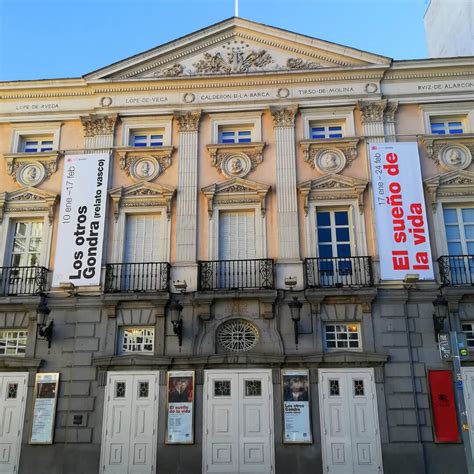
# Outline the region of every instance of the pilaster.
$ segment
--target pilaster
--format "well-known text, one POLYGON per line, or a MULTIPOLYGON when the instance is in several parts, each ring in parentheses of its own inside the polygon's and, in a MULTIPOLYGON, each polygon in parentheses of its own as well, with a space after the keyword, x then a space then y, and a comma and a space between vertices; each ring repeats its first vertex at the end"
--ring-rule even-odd
POLYGON ((387 99, 374 101, 359 101, 358 105, 361 113, 362 121, 364 125, 364 132, 370 142, 384 142, 385 133, 384 124, 384 114, 387 104, 387 99))
POLYGON ((85 149, 113 148, 115 126, 117 121, 117 115, 103 115, 89 114, 91 115, 81 117, 81 121, 84 129, 85 141, 85 149))
POLYGON ((395 115, 398 108, 398 101, 389 101, 386 106, 384 113, 384 128, 386 140, 390 142, 394 142, 397 140, 396 135, 395 115))
POLYGON ((201 111, 186 111, 174 114, 178 124, 179 138, 179 154, 177 200, 176 223, 176 267, 173 271, 173 279, 185 279, 188 285, 188 290, 192 291, 197 288, 197 269, 196 265, 197 245, 197 177, 198 143, 198 134, 201 111))

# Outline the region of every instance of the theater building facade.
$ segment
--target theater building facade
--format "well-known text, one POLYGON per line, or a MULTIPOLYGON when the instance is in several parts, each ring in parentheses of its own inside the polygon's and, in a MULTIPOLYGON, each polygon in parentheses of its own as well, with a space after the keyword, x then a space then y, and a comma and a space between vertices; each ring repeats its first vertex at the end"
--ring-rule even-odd
MULTIPOLYGON (((471 419, 474 415, 474 357, 464 356, 461 379, 454 380, 451 361, 440 357, 436 332, 454 330, 465 335, 468 348, 474 344, 474 60, 470 57, 400 61, 238 18, 232 18, 78 78, 0 83, 0 473, 297 473, 464 473, 466 468, 462 431, 472 443, 471 419), (384 279, 380 263, 386 259, 385 235, 403 230, 402 207, 391 197, 394 228, 377 228, 377 176, 371 168, 370 151, 386 143, 407 144, 414 153, 412 172, 423 201, 426 235, 420 236, 414 215, 410 231, 429 246, 426 260, 417 263, 434 271, 431 279, 409 267, 402 278, 384 279), (464 419, 457 419, 455 395, 462 387, 467 409, 464 419), (446 302, 447 318, 438 317, 436 300, 446 302)), ((403 270, 404 260, 392 253, 392 261, 403 270)))

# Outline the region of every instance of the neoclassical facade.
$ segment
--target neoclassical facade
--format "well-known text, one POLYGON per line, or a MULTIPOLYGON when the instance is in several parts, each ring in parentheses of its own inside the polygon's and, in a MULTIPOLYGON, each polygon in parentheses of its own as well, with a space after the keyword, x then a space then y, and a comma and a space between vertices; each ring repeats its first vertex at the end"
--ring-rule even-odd
MULTIPOLYGON (((233 17, 199 31, 78 78, 0 83, 0 382, 0 472, 15 473, 288 473, 464 473, 466 468, 463 442, 444 443, 435 417, 439 406, 454 406, 451 382, 435 393, 432 382, 437 373, 449 374, 452 366, 438 353, 437 332, 452 329, 466 335, 468 347, 474 347, 474 62, 472 57, 399 61, 233 17), (369 158, 370 143, 414 142, 418 145, 435 279, 382 280, 380 274, 380 259, 369 158), (110 158, 100 285, 53 284, 56 250, 67 244, 58 237, 60 208, 68 203, 62 184, 68 155, 106 153, 110 158), (175 442, 184 421, 169 410, 173 403, 192 401, 192 424, 180 442, 175 442), (57 386, 46 394, 37 381, 47 374, 60 374, 57 386), (437 297, 448 303, 448 317, 434 325, 437 297), (56 403, 49 413, 40 410, 42 394, 56 403), (50 435, 47 442, 34 443, 39 435, 50 435), (303 416, 293 415, 298 402, 303 416)), ((468 420, 474 415, 472 358, 462 361, 468 420)), ((461 425, 454 428, 461 441, 461 425)))

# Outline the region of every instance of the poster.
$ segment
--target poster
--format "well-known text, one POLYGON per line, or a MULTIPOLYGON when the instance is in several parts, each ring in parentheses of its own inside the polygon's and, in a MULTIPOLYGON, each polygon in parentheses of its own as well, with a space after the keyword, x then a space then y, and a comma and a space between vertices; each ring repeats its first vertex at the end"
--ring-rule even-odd
POLYGON ((403 143, 378 143, 369 145, 376 224, 380 261, 381 280, 403 280, 407 274, 418 274, 421 279, 434 279, 426 212, 418 151, 418 146, 416 142, 407 142, 403 143))
POLYGON ((194 371, 174 371, 168 372, 167 387, 167 427, 166 442, 170 444, 172 443, 181 444, 192 444, 194 441, 194 434, 193 423, 194 415, 193 411, 194 403, 194 371))
POLYGON ((282 380, 284 424, 284 443, 312 443, 312 436, 310 422, 310 395, 309 370, 282 370, 282 380))
POLYGON ((53 440, 55 421, 57 396, 58 392, 59 373, 38 373, 36 376, 34 398, 34 406, 32 427, 30 440, 30 444, 52 444, 53 440))
POLYGON ((56 287, 66 283, 71 283, 77 286, 86 286, 99 285, 101 267, 107 197, 107 188, 109 169, 109 153, 96 153, 93 154, 66 155, 64 163, 59 222, 54 271, 52 285, 56 287))

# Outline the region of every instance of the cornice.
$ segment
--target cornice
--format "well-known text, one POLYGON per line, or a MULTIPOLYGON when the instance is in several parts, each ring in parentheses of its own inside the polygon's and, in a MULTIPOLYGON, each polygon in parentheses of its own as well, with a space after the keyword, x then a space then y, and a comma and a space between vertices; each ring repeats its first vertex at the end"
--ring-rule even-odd
POLYGON ((383 80, 388 81, 404 80, 413 79, 452 79, 456 77, 461 77, 472 78, 474 72, 473 70, 465 71, 453 71, 431 72, 408 72, 403 74, 396 72, 392 70, 388 70, 383 80))

